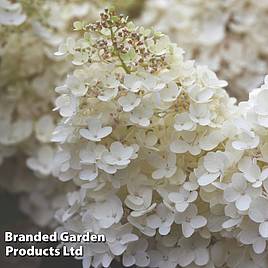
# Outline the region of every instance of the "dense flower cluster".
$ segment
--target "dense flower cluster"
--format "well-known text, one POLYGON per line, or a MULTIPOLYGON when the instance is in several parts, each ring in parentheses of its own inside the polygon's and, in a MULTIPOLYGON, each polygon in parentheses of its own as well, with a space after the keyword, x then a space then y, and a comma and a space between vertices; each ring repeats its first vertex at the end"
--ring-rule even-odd
MULTIPOLYGON (((94 22, 98 17, 100 6, 108 4, 106 0, 98 1, 93 0, 87 1, 82 0, 68 1, 64 0, 52 1, 36 0, 32 1, 24 0, 18 1, 0 0, 0 109, 0 183, 1 187, 11 192, 22 193, 21 206, 23 211, 27 213, 37 225, 44 226, 50 225, 54 215, 55 209, 60 207, 60 200, 65 193, 65 189, 73 189, 70 185, 64 187, 57 181, 50 176, 52 169, 55 150, 55 146, 51 142, 51 134, 59 117, 57 113, 53 111, 55 96, 54 88, 62 82, 67 74, 73 67, 64 58, 53 55, 58 46, 66 36, 75 36, 76 33, 72 31, 72 25, 75 20, 89 17, 94 22), (32 171, 27 171, 26 167, 32 171)), ((133 2, 115 0, 111 2, 119 9, 127 12, 129 8, 137 5, 133 2)))
MULTIPOLYGON (((109 267, 114 258, 125 267, 212 268, 268 268, 268 209, 268 76, 264 79, 264 84, 250 93, 248 101, 237 104, 226 92, 227 82, 219 79, 212 69, 228 80, 234 89, 243 88, 258 84, 266 69, 266 37, 257 31, 265 24, 266 1, 234 1, 168 0, 146 1, 144 13, 138 20, 142 24, 151 25, 169 34, 179 45, 171 42, 168 36, 150 29, 136 26, 126 18, 106 9, 95 24, 75 20, 89 15, 92 22, 98 12, 98 1, 44 1, 40 0, 15 2, 7 0, 0 0, 0 165, 5 157, 13 157, 1 166, 1 172, 8 180, 0 180, 0 186, 15 192, 26 192, 21 201, 21 209, 39 225, 55 228, 54 215, 58 223, 58 232, 67 231, 77 233, 91 232, 105 234, 107 240, 104 244, 84 243, 83 268, 109 267), (210 67, 198 65, 188 57, 194 58, 210 67), (181 46, 187 49, 186 60, 181 46), (36 175, 47 179, 36 179, 36 175), (69 32, 73 24, 74 32, 69 32)), ((143 1, 114 1, 118 8, 136 17, 132 10, 135 5, 142 7, 143 1)))
POLYGON ((39 174, 48 176, 51 172, 54 149, 50 142, 53 129, 58 116, 52 112, 55 94, 53 89, 59 84, 70 70, 71 65, 53 55, 57 47, 66 35, 70 34, 69 28, 74 18, 86 16, 90 11, 93 20, 98 8, 93 2, 85 3, 69 3, 65 0, 53 2, 41 1, 22 1, 16 4, 6 0, 0 0, 0 32, 1 36, 0 51, 0 86, 1 90, 0 97, 0 163, 7 156, 9 156, 17 150, 28 155, 27 166, 39 174))
POLYGON ((93 1, 68 1, 64 0, 56 1, 45 1, 41 0, 27 1, 18 1, 0 0, 0 134, 0 159, 1 173, 0 185, 11 192, 27 193, 21 202, 23 211, 29 214, 38 225, 45 226, 49 224, 53 218, 54 211, 59 205, 58 201, 65 192, 65 187, 51 177, 52 167, 55 149, 55 145, 51 143, 51 136, 59 116, 53 110, 55 95, 54 88, 61 83, 72 67, 67 61, 53 54, 66 36, 73 35, 71 26, 74 20, 90 15, 93 21, 97 18, 99 6, 93 1), (26 171, 26 166, 35 173, 26 171), (46 180, 36 178, 38 177, 47 177, 46 180), (15 174, 11 174, 8 170, 14 170, 15 174), (4 164, 4 158, 8 158, 4 164))
MULTIPOLYGON (((58 192, 58 184, 50 177, 51 173, 55 150, 55 146, 51 142, 51 134, 59 117, 57 113, 53 111, 55 96, 54 88, 61 83, 73 67, 64 58, 53 55, 58 46, 66 36, 75 36, 76 32, 72 32, 72 25, 75 20, 90 16, 91 21, 95 21, 99 13, 100 5, 110 4, 105 1, 85 0, 69 1, 64 0, 56 1, 50 1, 36 0, 32 1, 24 0, 18 1, 0 0, 0 32, 1 36, 0 45, 0 156, 1 176, 0 185, 11 192, 23 192, 30 193, 23 197, 23 210, 30 215, 36 223, 43 226, 48 224, 53 217, 54 211, 54 200, 59 200, 61 195, 65 193, 63 188, 58 192), (16 176, 6 171, 16 164, 16 176), (26 172, 25 165, 36 174, 26 172), (33 176, 40 177, 47 177, 47 180, 39 180, 33 176), (6 164, 1 166, 7 157, 6 164)), ((129 5, 120 1, 114 0, 113 3, 120 9, 125 9, 129 5)))
POLYGON ((256 1, 252 0, 232 0, 222 1, 218 0, 214 1, 208 0, 149 0, 145 2, 143 14, 139 20, 140 25, 151 26, 170 36, 170 38, 186 50, 188 57, 196 59, 199 63, 208 65, 212 70, 216 71, 219 77, 226 79, 231 86, 232 93, 240 98, 247 99, 247 91, 252 88, 259 86, 263 81, 263 77, 267 72, 268 68, 267 63, 268 56, 267 51, 267 18, 268 2, 265 0, 256 1))
POLYGON ((59 150, 56 155, 54 175, 62 181, 72 181, 77 187, 76 191, 68 193, 66 206, 57 211, 56 216, 62 225, 57 231, 67 230, 77 233, 90 232, 106 234, 106 244, 84 244, 85 252, 83 267, 109 267, 113 259, 118 259, 126 268, 134 265, 141 267, 193 267, 228 267, 232 268, 251 267, 267 267, 268 216, 267 212, 268 202, 268 151, 267 138, 268 116, 267 104, 268 94, 268 77, 263 86, 251 93, 249 101, 236 106, 234 99, 229 97, 224 89, 227 83, 218 79, 213 71, 184 59, 183 50, 169 40, 166 35, 136 26, 122 16, 117 16, 111 11, 106 10, 96 24, 77 22, 74 27, 84 35, 79 39, 69 39, 59 47, 57 54, 70 56, 76 69, 68 75, 64 85, 56 88, 59 96, 56 100, 56 107, 63 119, 54 132, 53 140, 59 143, 59 150))

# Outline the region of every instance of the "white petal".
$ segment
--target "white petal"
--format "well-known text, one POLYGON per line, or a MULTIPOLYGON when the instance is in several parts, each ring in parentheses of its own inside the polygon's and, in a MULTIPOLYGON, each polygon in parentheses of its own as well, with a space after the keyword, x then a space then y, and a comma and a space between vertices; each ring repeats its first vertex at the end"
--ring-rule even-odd
POLYGON ((262 126, 267 128, 268 126, 268 116, 258 116, 258 123, 262 126))
POLYGON ((240 220, 242 219, 230 219, 226 221, 222 224, 223 229, 224 228, 227 229, 235 226, 242 221, 240 220))
POLYGON ((123 257, 123 264, 125 267, 129 267, 135 264, 136 260, 135 262, 135 257, 131 255, 124 254, 123 257))
POLYGON ((181 140, 177 140, 175 141, 170 144, 170 148, 171 152, 176 153, 184 153, 188 151, 189 147, 188 143, 184 142, 186 141, 181 140))
POLYGON ((255 222, 260 223, 264 222, 266 218, 268 218, 267 212, 268 202, 266 199, 262 198, 258 197, 260 198, 255 199, 251 204, 249 211, 249 217, 255 222))
POLYGON ((214 263, 217 267, 222 267, 224 264, 226 260, 227 256, 227 254, 224 249, 225 249, 225 246, 223 241, 219 241, 211 247, 211 258, 214 263))
POLYGON ((120 243, 125 244, 129 243, 130 242, 137 241, 139 238, 137 235, 130 233, 123 235, 121 239, 120 243))
POLYGON ((220 175, 219 171, 218 173, 207 173, 198 178, 198 182, 200 186, 205 186, 210 184, 216 180, 220 175))
POLYGON ((260 235, 264 238, 268 238, 268 221, 264 222, 259 225, 259 231, 260 235))
POLYGON ((223 170, 227 162, 227 157, 223 152, 219 152, 220 151, 213 153, 214 152, 210 152, 205 156, 204 161, 204 166, 210 174, 211 173, 215 173, 221 170, 223 170))
POLYGON ((159 227, 161 222, 159 217, 155 215, 150 215, 152 216, 148 216, 146 220, 148 226, 154 229, 155 229, 159 227))
POLYGON ((83 268, 90 268, 91 264, 91 258, 84 257, 82 261, 82 264, 83 268))
POLYGON ((162 179, 164 176, 165 178, 166 172, 166 170, 164 169, 159 169, 157 170, 152 173, 152 177, 157 180, 162 179))
POLYGON ((147 253, 142 251, 139 251, 135 254, 136 264, 139 267, 148 267, 149 263, 150 263, 150 259, 148 254, 147 253))
POLYGON ((178 262, 180 266, 185 267, 192 263, 194 261, 195 257, 194 251, 186 249, 181 248, 183 249, 180 252, 178 262))
POLYGON ((87 180, 91 181, 95 179, 98 175, 98 173, 96 169, 94 168, 90 168, 82 170, 79 174, 79 178, 82 180, 87 180))
POLYGON ((174 192, 173 192, 169 194, 168 197, 170 201, 176 203, 184 201, 184 198, 182 194, 174 192))
POLYGON ((258 238, 253 244, 253 248, 255 252, 255 253, 259 254, 263 253, 266 247, 266 241, 264 239, 260 238, 258 238))
POLYGON ((191 226, 195 229, 201 228, 202 227, 206 225, 207 221, 205 217, 201 216, 196 216, 192 218, 190 222, 191 226))
POLYGON ((102 263, 104 268, 108 268, 110 265, 113 259, 114 258, 110 255, 112 254, 104 254, 104 256, 102 258, 102 263))
POLYGON ((109 135, 112 131, 112 127, 105 127, 101 128, 98 132, 98 136, 99 138, 103 138, 109 135))
POLYGON ((160 226, 159 231, 160 234, 164 236, 168 234, 169 234, 171 228, 169 227, 171 226, 160 226))
POLYGON ((230 186, 228 187, 224 190, 224 199, 229 202, 233 202, 239 198, 240 194, 230 186))
POLYGON ((87 129, 80 129, 80 130, 79 132, 82 137, 89 140, 94 141, 100 141, 100 139, 97 135, 94 137, 91 132, 87 129))
POLYGON ((262 181, 266 180, 268 177, 268 168, 264 169, 261 173, 261 177, 262 181))
POLYGON ((248 210, 251 202, 251 197, 247 195, 244 195, 240 197, 236 200, 235 204, 238 209, 242 211, 248 210))
POLYGON ((128 195, 127 197, 127 201, 128 201, 136 205, 137 206, 141 206, 144 202, 144 201, 141 197, 132 195, 128 195))
POLYGON ((245 191, 247 187, 247 182, 244 176, 240 173, 235 173, 232 177, 232 186, 237 192, 241 193, 245 191))
POLYGON ((184 222, 182 225, 182 232, 185 237, 188 238, 192 236, 194 232, 194 228, 192 228, 192 226, 188 223, 184 222))
POLYGON ((186 202, 180 202, 182 203, 177 203, 176 202, 175 207, 178 212, 184 212, 187 208, 189 205, 190 204, 186 202))
POLYGON ((201 266, 206 265, 208 263, 209 259, 209 254, 207 249, 203 248, 198 248, 195 252, 195 261, 194 261, 196 265, 201 266))

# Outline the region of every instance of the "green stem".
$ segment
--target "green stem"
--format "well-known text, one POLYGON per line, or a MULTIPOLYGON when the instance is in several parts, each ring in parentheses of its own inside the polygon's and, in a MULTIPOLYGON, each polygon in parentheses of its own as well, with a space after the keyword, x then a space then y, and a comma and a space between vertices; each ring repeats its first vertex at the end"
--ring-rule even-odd
POLYGON ((118 58, 119 59, 121 63, 121 67, 125 70, 127 74, 130 74, 131 73, 127 66, 121 57, 119 50, 118 50, 116 42, 114 36, 114 31, 113 33, 112 27, 110 28, 111 34, 111 39, 114 46, 115 53, 118 58))

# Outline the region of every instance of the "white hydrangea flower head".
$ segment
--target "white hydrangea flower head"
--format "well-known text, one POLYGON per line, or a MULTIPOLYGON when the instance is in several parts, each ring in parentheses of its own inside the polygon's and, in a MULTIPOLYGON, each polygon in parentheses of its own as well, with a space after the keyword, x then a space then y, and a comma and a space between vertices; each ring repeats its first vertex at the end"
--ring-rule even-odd
POLYGON ((182 50, 168 40, 167 36, 135 25, 113 11, 104 10, 98 22, 92 24, 78 23, 81 39, 67 39, 59 50, 73 59, 74 71, 68 75, 64 85, 56 88, 58 95, 57 102, 62 118, 54 133, 54 140, 59 144, 54 173, 59 179, 78 186, 73 203, 68 202, 57 214, 62 227, 67 230, 72 226, 78 230, 89 230, 99 233, 105 233, 109 238, 97 255, 94 248, 84 256, 83 267, 108 267, 114 258, 127 267, 134 265, 141 267, 218 267, 223 266, 237 268, 236 257, 243 252, 242 263, 247 262, 250 255, 255 266, 260 262, 257 256, 265 254, 266 234, 263 228, 266 224, 266 215, 254 216, 251 209, 260 197, 266 194, 266 172, 267 150, 261 136, 266 132, 255 121, 251 111, 254 101, 236 106, 234 100, 228 96, 224 88, 228 84, 220 79, 207 67, 198 66, 192 61, 184 60, 182 50), (258 143, 240 149, 236 142, 243 142, 243 132, 258 138, 258 143), (60 105, 62 97, 74 100, 73 105, 60 105), (86 56, 78 65, 75 50, 86 56), (250 118, 249 124, 240 129, 236 121, 243 122, 250 118), (247 228, 254 234, 251 239, 243 238, 247 228), (262 154, 257 151, 259 143, 262 147, 262 154), (233 250, 240 243, 244 243, 237 251, 233 250), (79 77, 72 82, 68 81, 72 76, 79 77))
MULTIPOLYGON (((25 212, 41 219, 37 223, 43 227, 54 223, 52 219, 55 209, 60 231, 105 233, 107 239, 106 243, 87 246, 83 260, 83 268, 109 267, 114 258, 126 267, 134 265, 141 267, 185 267, 189 268, 244 267, 267 268, 268 217, 267 212, 268 184, 268 143, 267 76, 263 85, 252 91, 248 101, 236 105, 234 99, 229 97, 224 88, 228 82, 220 80, 210 68, 185 59, 183 50, 169 40, 167 36, 154 30, 136 26, 122 16, 117 16, 114 11, 105 10, 97 23, 75 22, 72 34, 67 28, 73 18, 86 16, 89 10, 96 11, 95 3, 72 2, 63 0, 56 3, 47 3, 29 17, 27 3, 22 2, 22 8, 28 18, 15 30, 3 32, 5 42, 1 43, 0 85, 2 89, 0 104, 0 160, 17 152, 37 177, 48 177, 35 183, 31 180, 18 183, 15 179, 10 186, 15 191, 27 190, 28 198, 24 196, 22 208, 25 212), (50 12, 45 25, 40 17, 45 10, 50 12), (12 64, 11 57, 22 63, 22 67, 12 64), (55 86, 57 97, 47 89, 55 86), (60 180, 56 182, 49 177, 51 173, 60 180), (54 55, 50 52, 58 45, 59 49, 54 55), (53 102, 58 113, 51 111, 53 102), (59 145, 50 144, 51 139, 59 145)), ((152 16, 157 9, 165 10, 168 3, 175 3, 171 13, 180 15, 183 20, 179 23, 169 17, 166 23, 176 31, 185 31, 180 44, 187 44, 188 51, 194 51, 198 59, 208 59, 219 68, 223 57, 229 67, 221 68, 233 86, 238 81, 227 72, 231 68, 236 77, 246 65, 228 64, 239 57, 242 44, 232 42, 233 37, 226 33, 226 24, 234 35, 248 31, 257 19, 255 14, 244 17, 244 4, 239 1, 231 7, 232 0, 225 3, 190 1, 155 1, 152 16), (198 49, 191 43, 192 33, 198 43, 198 49), (224 52, 217 53, 216 45, 220 51, 234 51, 229 55, 224 52), (201 47, 205 47, 206 55, 200 55, 201 47), (227 46, 220 47, 228 35, 227 46), (215 52, 219 58, 215 62, 212 56, 215 52), (229 12, 231 8, 234 16, 231 20, 229 12), (236 9, 241 6, 241 15, 236 9)), ((14 9, 15 15, 22 14, 19 6, 8 1, 0 1, 0 19, 3 2, 6 9, 14 9)), ((266 3, 252 3, 252 8, 258 10, 265 7, 266 3)), ((249 71, 259 75, 263 70, 257 61, 257 69, 249 71)), ((251 60, 258 58, 253 50, 251 60)))
POLYGON ((229 89, 233 95, 244 100, 247 99, 247 93, 249 89, 257 87, 262 81, 263 77, 267 71, 267 47, 266 49, 267 37, 266 30, 262 30, 262 34, 258 34, 261 29, 266 29, 267 20, 265 16, 268 6, 267 1, 255 1, 251 0, 247 2, 242 0, 236 1, 214 1, 192 0, 150 0, 145 2, 144 7, 141 11, 141 15, 137 18, 138 24, 150 27, 154 27, 158 30, 170 36, 172 40, 185 49, 188 58, 195 58, 199 64, 207 65, 221 77, 227 80, 231 86, 229 89))

